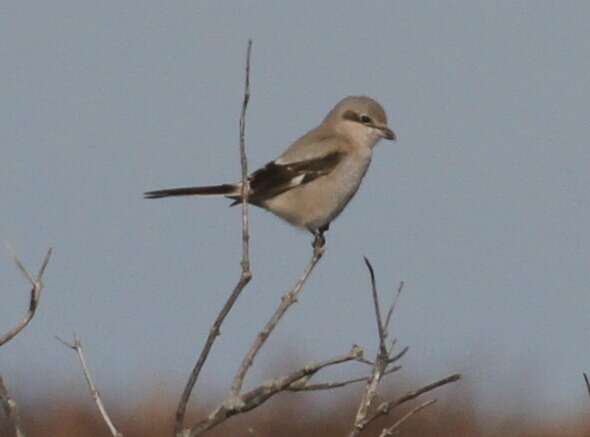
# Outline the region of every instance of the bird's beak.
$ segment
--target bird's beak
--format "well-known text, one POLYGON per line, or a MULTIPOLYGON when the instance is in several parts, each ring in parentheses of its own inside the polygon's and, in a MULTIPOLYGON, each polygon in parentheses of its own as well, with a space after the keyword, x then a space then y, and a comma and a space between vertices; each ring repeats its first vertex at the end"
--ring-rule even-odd
POLYGON ((389 140, 394 141, 398 140, 396 135, 389 127, 385 126, 375 126, 379 131, 381 135, 383 138, 389 140))

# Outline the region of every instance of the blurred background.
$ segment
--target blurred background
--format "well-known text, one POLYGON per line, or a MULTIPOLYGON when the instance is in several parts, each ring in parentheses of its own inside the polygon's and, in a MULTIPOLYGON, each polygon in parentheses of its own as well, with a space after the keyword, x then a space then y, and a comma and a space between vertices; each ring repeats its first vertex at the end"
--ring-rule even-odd
MULTIPOLYGON (((48 247, 54 247, 39 314, 19 337, 0 350, 0 371, 20 405, 32 435, 99 435, 103 431, 74 356, 53 338, 79 334, 105 401, 128 434, 145 435, 167 425, 212 321, 239 276, 240 211, 221 199, 143 200, 143 191, 177 186, 227 182, 239 178, 238 129, 247 38, 253 38, 252 98, 248 113, 247 146, 251 170, 274 158, 291 142, 316 124, 345 95, 363 94, 376 98, 386 109, 399 142, 379 144, 371 168, 356 198, 329 230, 327 252, 299 300, 263 349, 247 382, 248 387, 308 362, 342 354, 355 342, 374 354, 376 341, 368 276, 361 256, 372 259, 383 300, 390 299, 402 279, 406 285, 394 318, 393 333, 410 350, 384 390, 395 393, 459 371, 465 380, 432 394, 440 401, 406 428, 417 435, 582 435, 589 434, 590 404, 581 373, 590 369, 590 150, 588 146, 590 87, 589 2, 370 1, 366 2, 181 1, 3 2, 0 6, 0 151, 0 240, 11 243, 29 269, 36 271, 48 247)), ((194 411, 220 399, 256 333, 304 268, 310 253, 310 237, 261 210, 251 210, 253 280, 229 316, 200 379, 194 411)), ((361 386, 337 392, 279 397, 272 406, 234 422, 258 430, 328 435, 348 428, 361 386)), ((28 304, 28 286, 6 252, 0 259, 0 333, 20 320, 28 304)), ((324 375, 325 379, 358 375, 367 369, 352 366, 324 375)))

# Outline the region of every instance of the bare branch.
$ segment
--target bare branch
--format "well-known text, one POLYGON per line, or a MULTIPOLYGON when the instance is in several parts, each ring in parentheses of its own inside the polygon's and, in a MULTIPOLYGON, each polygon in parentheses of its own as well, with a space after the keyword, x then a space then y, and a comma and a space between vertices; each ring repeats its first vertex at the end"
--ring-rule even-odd
POLYGON ((404 423, 413 416, 429 406, 435 404, 437 399, 432 399, 421 404, 411 410, 399 419, 391 426, 383 429, 379 437, 393 436, 394 434, 401 426, 404 423))
POLYGON ((385 327, 382 322, 380 306, 374 271, 372 266, 370 262, 367 257, 363 257, 366 265, 369 271, 370 276, 372 296, 373 300, 378 330, 379 340, 379 346, 381 354, 386 354, 386 348, 385 341, 387 334, 385 330, 385 327))
MULTIPOLYGON (((402 350, 395 355, 388 358, 387 360, 388 364, 391 364, 395 362, 400 360, 408 351, 409 350, 409 346, 405 346, 402 350)), ((372 361, 365 358, 363 358, 358 361, 373 367, 374 365, 375 367, 375 361, 372 361)), ((389 348, 391 349, 388 349, 390 355, 393 348, 389 348)))
POLYGON ((368 422, 369 413, 377 396, 377 391, 379 383, 385 371, 386 360, 378 358, 376 362, 371 375, 367 380, 367 384, 357 411, 350 437, 358 436, 368 422))
POLYGON ((250 97, 250 64, 252 40, 248 40, 245 74, 245 87, 239 126, 241 174, 242 226, 242 241, 241 274, 237 283, 228 299, 217 316, 210 330, 204 346, 201 351, 180 399, 177 409, 174 430, 176 434, 180 434, 183 428, 187 405, 194 387, 216 339, 220 334, 221 326, 243 290, 251 280, 252 274, 250 270, 249 249, 249 228, 248 199, 249 189, 247 160, 245 144, 246 112, 250 97))
POLYGON ((123 437, 123 434, 116 428, 108 414, 108 413, 103 403, 99 393, 92 379, 84 354, 80 340, 74 334, 74 341, 71 343, 65 341, 58 337, 56 337, 62 344, 76 352, 82 368, 83 373, 92 397, 96 404, 103 419, 107 425, 113 437, 123 437))
POLYGON ((583 375, 585 382, 586 387, 589 395, 590 397, 590 381, 588 376, 587 373, 584 372, 583 375))
POLYGON ((9 394, 5 384, 1 376, 0 377, 0 404, 5 414, 9 421, 13 423, 14 432, 16 437, 24 437, 26 436, 22 428, 16 402, 11 398, 9 394))
POLYGON ((241 173, 241 192, 242 214, 242 240, 243 244, 242 253, 242 260, 241 264, 243 273, 250 273, 249 248, 249 226, 248 203, 249 188, 247 156, 245 146, 246 112, 250 97, 250 72, 252 41, 251 38, 248 42, 246 59, 245 86, 241 114, 239 124, 240 153, 241 173))
POLYGON ((244 358, 241 365, 234 378, 231 389, 231 392, 235 398, 240 394, 244 379, 256 356, 287 310, 296 302, 298 297, 302 291, 306 281, 321 258, 324 252, 324 246, 318 244, 314 244, 313 254, 308 265, 303 274, 294 287, 281 298, 281 303, 271 318, 266 324, 263 329, 257 336, 250 349, 244 358))
POLYGON ((372 374, 368 380, 356 414, 352 430, 349 436, 354 436, 359 435, 366 423, 370 410, 373 406, 376 397, 379 384, 383 376, 390 361, 389 353, 386 346, 385 341, 387 334, 381 319, 379 300, 374 271, 368 259, 365 257, 364 259, 370 274, 372 295, 378 328, 379 348, 373 366, 372 374))
MULTIPOLYGON (((308 391, 316 391, 329 390, 342 387, 353 384, 361 382, 366 382, 371 377, 362 377, 341 381, 331 382, 311 384, 306 383, 302 385, 297 382, 291 385, 288 390, 293 392, 308 391)), ((399 366, 394 366, 384 372, 384 376, 398 371, 403 367, 399 366)))
POLYGON ((200 373, 207 359, 216 337, 220 335, 220 328, 225 319, 237 300, 241 292, 251 279, 251 276, 245 276, 242 274, 238 283, 235 287, 213 324, 210 330, 205 344, 192 371, 179 403, 176 414, 175 429, 177 435, 183 427, 187 404, 200 373))
POLYGON ((385 322, 384 329, 386 332, 388 331, 392 316, 404 286, 404 282, 402 280, 399 285, 396 293, 394 297, 391 305, 388 311, 385 322))
MULTIPOLYGON (((232 415, 254 408, 277 392, 275 387, 270 389, 264 385, 257 391, 250 391, 240 396, 244 379, 256 356, 270 334, 288 309, 297 299, 303 288, 304 284, 323 254, 324 250, 323 244, 324 240, 321 234, 316 235, 313 256, 303 275, 292 289, 283 296, 281 303, 262 331, 258 335, 251 348, 245 357, 234 379, 230 393, 223 406, 212 412, 207 418, 200 422, 191 429, 183 429, 187 405, 192 391, 216 338, 220 333, 220 327, 242 291, 251 279, 249 252, 249 238, 247 205, 248 191, 247 162, 245 150, 245 115, 250 96, 250 62, 252 41, 249 41, 247 51, 245 89, 240 120, 240 152, 242 175, 241 193, 242 213, 242 258, 241 262, 242 272, 238 283, 210 329, 209 335, 193 369, 183 393, 176 412, 175 434, 181 436, 198 433, 198 429, 208 429, 232 415)), ((291 380, 287 385, 279 384, 280 391, 284 390, 295 380, 291 380)))
POLYGON ((302 380, 307 380, 323 368, 357 360, 362 354, 362 349, 357 346, 353 346, 353 348, 346 354, 339 356, 317 363, 310 363, 286 376, 276 378, 234 398, 231 393, 225 401, 210 413, 208 417, 199 422, 187 433, 182 435, 193 437, 198 436, 211 429, 233 416, 239 414, 249 411, 259 406, 275 395, 284 391, 288 391, 291 386, 295 385, 302 380))
POLYGON ((415 399, 423 394, 427 393, 447 384, 455 382, 461 379, 461 374, 454 374, 447 377, 424 386, 418 389, 405 394, 396 400, 388 402, 383 402, 371 416, 365 422, 364 426, 368 425, 381 416, 388 415, 391 410, 402 404, 415 399))
POLYGON ((399 360, 406 354, 409 349, 409 346, 405 346, 400 352, 395 355, 388 358, 388 363, 390 364, 395 362, 399 360))
MULTIPOLYGON (((437 381, 405 395, 393 402, 384 402, 375 408, 375 401, 378 397, 378 387, 382 378, 387 372, 387 367, 402 358, 408 350, 407 346, 395 355, 391 356, 395 342, 395 339, 388 350, 385 344, 385 340, 388 334, 388 330, 395 307, 403 288, 403 281, 399 286, 386 316, 385 323, 382 322, 377 288, 374 271, 368 259, 364 259, 369 270, 371 282, 372 294, 378 328, 379 340, 379 348, 374 362, 363 359, 364 362, 373 366, 371 376, 367 379, 367 383, 359 405, 349 437, 358 437, 366 426, 379 417, 388 414, 390 410, 425 393, 443 385, 456 381, 461 378, 459 374, 452 375, 442 380, 437 381)), ((390 435, 408 418, 431 403, 427 403, 417 409, 401 419, 392 426, 383 430, 382 436, 390 435)))
POLYGON ((389 408, 391 409, 411 400, 415 399, 420 396, 435 389, 450 383, 456 382, 460 380, 462 376, 457 373, 444 378, 424 386, 414 391, 409 392, 389 404, 389 408))
POLYGON ((43 276, 50 259, 53 250, 50 248, 47 253, 36 277, 34 279, 10 247, 9 247, 14 261, 19 269, 30 283, 31 284, 30 299, 29 306, 24 318, 13 328, 5 334, 0 337, 0 347, 7 343, 15 337, 30 323, 34 316, 38 307, 43 287, 43 276))

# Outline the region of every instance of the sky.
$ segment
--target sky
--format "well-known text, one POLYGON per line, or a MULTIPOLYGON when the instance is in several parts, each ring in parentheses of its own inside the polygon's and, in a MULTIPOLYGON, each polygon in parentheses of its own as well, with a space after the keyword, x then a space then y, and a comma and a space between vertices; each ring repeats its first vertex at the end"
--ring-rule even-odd
MULTIPOLYGON (((369 95, 384 105, 399 141, 380 143, 359 193, 327 233, 327 253, 307 284, 298 304, 288 313, 259 356, 246 385, 251 386, 286 367, 343 353, 355 342, 373 354, 376 340, 368 275, 361 256, 372 260, 384 302, 391 298, 400 280, 406 285, 394 317, 393 335, 410 348, 396 379, 424 383, 456 371, 464 373, 464 384, 483 409, 506 415, 513 407, 527 408, 531 418, 567 414, 580 408, 586 396, 580 372, 590 369, 590 161, 588 109, 590 98, 589 2, 357 1, 330 2, 178 1, 81 2, 3 2, 0 6, 0 209, 0 240, 11 244, 29 269, 36 270, 49 246, 54 248, 39 312, 27 330, 0 351, 0 370, 13 389, 35 401, 59 394, 87 396, 75 357, 53 338, 80 336, 98 383, 107 398, 136 404, 144 393, 157 389, 179 395, 215 316, 238 278, 241 245, 239 208, 228 209, 225 199, 144 200, 141 193, 152 189, 233 181, 239 177, 238 131, 247 38, 253 38, 251 100, 247 116, 247 151, 251 170, 271 160, 299 136, 318 124, 334 104, 347 95, 369 95)), ((208 392, 227 390, 244 353, 287 289, 298 279, 310 255, 310 236, 283 223, 263 210, 251 209, 252 281, 228 318, 203 373, 200 387, 208 392)), ((6 250, 0 260, 0 333, 19 321, 28 303, 28 287, 6 250)), ((363 371, 357 367, 344 370, 340 375, 363 371)), ((453 386, 443 392, 452 399, 453 386)))

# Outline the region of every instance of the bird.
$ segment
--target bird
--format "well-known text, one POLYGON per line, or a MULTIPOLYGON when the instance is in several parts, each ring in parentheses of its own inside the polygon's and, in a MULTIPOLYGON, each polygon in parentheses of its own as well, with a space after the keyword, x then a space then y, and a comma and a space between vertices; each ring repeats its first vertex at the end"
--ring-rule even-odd
MULTIPOLYGON (((374 146, 382 139, 397 141, 397 136, 388 125, 386 112, 376 100, 365 96, 348 96, 339 101, 329 112, 320 124, 292 143, 279 157, 253 172, 247 177, 248 187, 247 203, 269 211, 294 226, 308 230, 315 236, 314 243, 323 246, 325 242, 324 234, 329 228, 330 224, 343 210, 356 193, 370 165, 374 146)), ((145 192, 144 197, 150 199, 180 196, 224 196, 234 201, 231 206, 241 203, 242 181, 234 183, 165 189, 145 192)))

